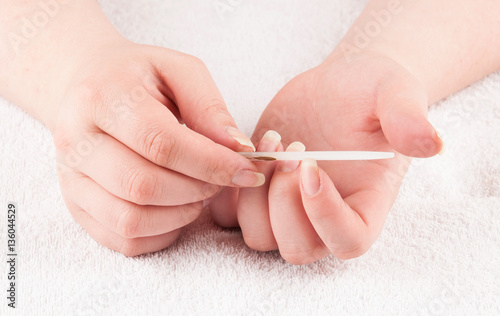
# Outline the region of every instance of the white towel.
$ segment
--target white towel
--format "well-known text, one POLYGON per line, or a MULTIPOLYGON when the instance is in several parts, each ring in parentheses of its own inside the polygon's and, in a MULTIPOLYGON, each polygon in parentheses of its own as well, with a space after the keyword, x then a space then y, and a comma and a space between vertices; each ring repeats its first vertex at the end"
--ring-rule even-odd
MULTIPOLYGON (((15 106, 0 99, 0 185, 0 235, 0 315, 6 315, 12 312, 7 306, 6 210, 8 201, 18 202, 17 315, 122 315, 231 314, 240 315, 385 314, 442 315, 500 314, 500 297, 500 73, 496 73, 433 107, 430 113, 431 122, 442 132, 446 147, 444 155, 413 162, 380 237, 370 250, 358 259, 343 261, 330 257, 308 266, 291 266, 275 252, 261 254, 246 247, 239 231, 217 228, 206 214, 186 229, 178 242, 166 250, 135 258, 128 258, 100 246, 72 219, 61 198, 54 161, 55 151, 50 133, 39 123, 15 106)), ((238 124, 244 132, 250 135, 262 111, 281 86, 296 75, 318 64, 332 50, 361 11, 367 1, 313 0, 248 1, 208 0, 163 1, 157 0, 102 0, 102 4, 106 14, 123 34, 134 41, 168 47, 200 57, 208 66, 238 124), (216 11, 215 3, 232 3, 230 11, 216 11)))

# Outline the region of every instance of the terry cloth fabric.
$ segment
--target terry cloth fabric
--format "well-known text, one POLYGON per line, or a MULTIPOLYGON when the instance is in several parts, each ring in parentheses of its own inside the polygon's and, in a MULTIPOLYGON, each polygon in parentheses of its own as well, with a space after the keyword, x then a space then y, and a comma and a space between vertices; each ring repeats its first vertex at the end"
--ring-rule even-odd
MULTIPOLYGON (((130 259, 100 246, 72 218, 64 205, 59 188, 54 158, 55 151, 50 132, 23 111, 4 100, 0 100, 0 185, 1 218, 0 223, 0 315, 15 315, 7 305, 7 201, 18 203, 17 315, 225 315, 406 315, 500 315, 500 132, 500 73, 497 72, 432 107, 429 119, 442 133, 446 146, 444 154, 430 159, 414 160, 380 237, 366 254, 354 260, 344 261, 329 257, 308 266, 293 266, 281 259, 277 252, 259 253, 246 247, 238 230, 220 229, 204 214, 185 230, 178 242, 163 251, 130 259)), ((364 7, 367 1, 314 0, 244 1, 102 0, 103 9, 119 30, 128 38, 138 42, 167 47, 197 56, 206 63, 241 129, 250 136, 263 109, 282 86, 296 75, 320 63, 335 46, 364 7)))

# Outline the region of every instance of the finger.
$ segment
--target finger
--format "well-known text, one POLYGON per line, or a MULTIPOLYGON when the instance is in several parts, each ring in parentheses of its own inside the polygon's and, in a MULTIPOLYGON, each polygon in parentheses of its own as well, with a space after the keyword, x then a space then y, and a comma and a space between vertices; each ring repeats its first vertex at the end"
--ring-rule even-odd
POLYGON ((75 204, 67 203, 68 208, 76 221, 88 232, 91 237, 104 246, 108 248, 121 253, 126 256, 131 257, 161 250, 173 244, 178 237, 181 231, 180 229, 161 235, 148 237, 132 238, 125 238, 107 229, 86 212, 75 204))
MULTIPOLYGON (((205 201, 205 203, 209 203, 209 210, 211 217, 217 225, 224 227, 231 228, 239 226, 237 215, 237 207, 239 196, 239 188, 229 187, 223 187, 217 195, 210 199, 205 201)), ((243 151, 251 151, 254 149, 246 147, 243 151)))
MULTIPOLYGON (((269 192, 269 205, 271 225, 281 256, 290 263, 295 264, 305 264, 313 262, 324 257, 329 253, 310 222, 303 207, 301 198, 299 177, 300 173, 298 167, 300 161, 287 161, 279 163, 273 176, 269 192)), ((301 143, 295 142, 288 147, 286 151, 304 151, 305 147, 301 143)))
POLYGON ((65 185, 63 190, 66 196, 71 196, 75 204, 85 211, 107 229, 125 238, 133 238, 160 235, 170 232, 187 225, 196 219, 202 211, 202 202, 176 206, 140 206, 121 199, 108 192, 91 179, 85 175, 75 173, 65 180, 65 185))
POLYGON ((302 202, 308 218, 315 230, 331 253, 341 259, 348 259, 360 256, 367 251, 380 233, 387 213, 392 204, 375 190, 360 191, 344 199, 343 200, 330 178, 323 170, 319 169, 315 161, 307 158, 301 164, 300 178, 302 202))
POLYGON ((211 216, 215 223, 220 226, 229 228, 238 227, 237 210, 238 198, 240 189, 232 187, 223 187, 220 193, 210 201, 209 208, 211 216))
MULTIPOLYGON (((257 188, 241 188, 238 197, 237 212, 238 222, 241 228, 245 242, 250 248, 260 251, 268 251, 278 249, 277 244, 272 231, 269 214, 269 202, 268 197, 270 182, 277 162, 261 162, 256 164, 259 171, 264 174, 267 180, 265 184, 257 188)), ((283 151, 281 144, 281 136, 276 132, 271 130, 266 132, 257 147, 258 151, 267 152, 283 151)))
POLYGON ((157 50, 153 61, 159 74, 163 80, 166 87, 168 87, 177 103, 182 118, 188 127, 222 145, 237 151, 254 151, 255 149, 252 143, 248 137, 237 129, 236 125, 226 106, 222 96, 217 87, 209 71, 202 61, 197 58, 177 52, 169 51, 169 58, 166 58, 165 50, 162 48, 157 50))
POLYGON ((118 197, 139 205, 159 205, 163 206, 187 204, 203 200, 218 192, 219 186, 201 181, 161 167, 152 163, 131 150, 124 145, 108 135, 101 133, 96 133, 84 140, 78 141, 76 147, 84 150, 79 151, 86 156, 78 161, 72 161, 70 155, 58 158, 87 175, 105 189, 118 197))
POLYGON ((398 79, 390 80, 379 88, 377 103, 378 107, 378 114, 383 132, 392 147, 399 152, 407 156, 416 157, 427 157, 434 156, 442 150, 443 143, 436 131, 427 119, 427 115, 428 101, 423 88, 416 82, 409 79, 402 78, 398 79))
POLYGON ((170 111, 152 97, 148 95, 142 100, 140 105, 130 109, 130 113, 124 117, 117 116, 109 107, 104 106, 99 109, 104 113, 97 113, 94 119, 97 126, 124 144, 150 161, 158 165, 178 172, 199 180, 219 185, 249 187, 262 185, 265 179, 263 175, 255 172, 255 166, 245 158, 225 147, 220 145, 180 124, 170 111))

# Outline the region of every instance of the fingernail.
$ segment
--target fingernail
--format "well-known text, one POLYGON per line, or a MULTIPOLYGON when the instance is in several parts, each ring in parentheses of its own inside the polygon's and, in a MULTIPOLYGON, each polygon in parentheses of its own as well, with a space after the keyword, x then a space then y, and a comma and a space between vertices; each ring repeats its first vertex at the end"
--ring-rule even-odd
POLYGON ((215 199, 220 193, 223 189, 223 187, 220 187, 218 191, 212 196, 204 200, 203 201, 203 205, 202 207, 203 209, 211 203, 211 201, 215 199))
POLYGON ((445 146, 442 138, 439 132, 435 129, 436 136, 438 140, 441 144, 441 148, 439 152, 438 153, 439 155, 443 155, 443 154, 445 150, 445 146))
POLYGON ((203 200, 202 210, 203 208, 204 210, 206 206, 207 207, 210 203, 211 199, 210 198, 203 200))
POLYGON ((445 145, 443 142, 441 145, 441 148, 439 152, 438 153, 439 155, 443 155, 445 151, 445 145))
POLYGON ((319 191, 320 187, 320 182, 318 166, 316 161, 312 159, 304 159, 301 164, 301 180, 303 189, 305 193, 309 196, 313 196, 319 191))
MULTIPOLYGON (((300 163, 300 161, 296 160, 298 161, 283 161, 279 163, 278 167, 278 171, 281 172, 291 172, 297 169, 300 163)), ((288 152, 301 152, 305 151, 305 145, 300 142, 295 142, 291 144, 290 144, 286 150, 288 152)))
POLYGON ((247 147, 248 147, 253 151, 255 151, 255 148, 253 144, 249 138, 243 133, 237 129, 231 126, 227 126, 226 129, 227 133, 241 145, 247 147))
POLYGON ((263 185, 265 182, 265 176, 261 173, 256 172, 249 170, 240 170, 233 176, 232 181, 233 184, 242 187, 257 187, 263 185))
POLYGON ((279 145, 281 140, 281 138, 280 134, 275 131, 271 130, 268 130, 263 136, 258 146, 258 150, 262 152, 275 152, 279 145))

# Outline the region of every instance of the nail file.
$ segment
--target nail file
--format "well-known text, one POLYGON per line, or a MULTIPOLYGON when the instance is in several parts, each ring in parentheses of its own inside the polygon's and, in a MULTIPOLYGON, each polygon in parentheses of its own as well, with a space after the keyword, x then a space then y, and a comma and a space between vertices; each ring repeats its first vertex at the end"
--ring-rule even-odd
POLYGON ((390 152, 359 151, 306 151, 304 152, 240 152, 241 155, 253 161, 265 161, 288 160, 301 160, 310 158, 310 159, 327 161, 340 160, 369 160, 388 159, 394 157, 394 153, 390 152))

